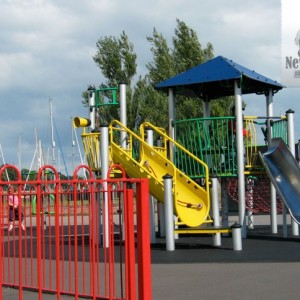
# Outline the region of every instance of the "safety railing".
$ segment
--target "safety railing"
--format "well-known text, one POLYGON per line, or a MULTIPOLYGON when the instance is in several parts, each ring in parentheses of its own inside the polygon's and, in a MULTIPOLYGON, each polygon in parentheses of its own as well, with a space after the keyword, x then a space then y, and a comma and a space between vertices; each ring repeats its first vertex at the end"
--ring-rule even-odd
POLYGON ((287 120, 285 116, 284 118, 278 119, 280 120, 275 120, 271 122, 272 130, 272 138, 279 138, 279 137, 283 139, 283 140, 287 145, 287 120))
POLYGON ((100 151, 100 132, 87 132, 85 127, 84 129, 83 127, 83 131, 81 135, 83 145, 86 158, 87 162, 89 166, 93 172, 97 172, 101 170, 100 151))
POLYGON ((252 169, 262 169, 262 166, 259 160, 258 154, 257 135, 256 117, 249 116, 245 116, 244 119, 244 127, 243 132, 245 151, 245 169, 247 170, 252 169))
MULTIPOLYGON (((210 172, 222 177, 226 177, 237 176, 235 134, 235 117, 213 117, 208 118, 181 120, 175 121, 174 125, 176 140, 184 146, 189 151, 209 165, 210 172)), ((258 151, 266 148, 267 138, 267 132, 266 128, 267 122, 267 118, 252 116, 245 116, 243 121, 244 155, 246 173, 258 173, 265 172, 258 155, 258 151)), ((282 137, 285 142, 287 141, 287 126, 286 118, 278 118, 274 117, 274 120, 270 121, 272 128, 272 137, 282 137)), ((184 166, 182 170, 192 178, 193 174, 191 171, 193 163, 189 161, 187 157, 181 156, 175 156, 175 163, 178 167, 184 166)))
POLYGON ((147 179, 127 179, 124 170, 119 166, 111 166, 122 172, 123 176, 117 179, 111 179, 106 181, 95 179, 90 169, 86 166, 79 166, 74 173, 74 179, 69 181, 59 179, 57 171, 52 166, 45 166, 38 171, 37 181, 21 181, 21 174, 13 165, 6 165, 0 169, 0 179, 8 168, 15 173, 16 181, 0 181, 0 299, 5 299, 9 295, 15 295, 15 299, 23 299, 24 293, 32 292, 32 298, 42 299, 45 294, 50 293, 56 295, 59 300, 61 295, 68 295, 75 298, 104 299, 151 299, 151 267, 150 254, 149 209, 148 205, 149 187, 147 179), (50 180, 45 180, 43 174, 46 169, 51 169, 55 176, 50 180), (18 208, 8 208, 12 198, 17 204, 16 196, 19 200, 18 208), (87 179, 79 178, 78 173, 83 168, 88 175, 87 179), (36 211, 33 212, 32 200, 36 198, 36 211), (49 196, 54 201, 54 208, 51 201, 44 202, 49 196), (20 225, 23 218, 24 231, 20 225))
MULTIPOLYGON (((235 117, 215 117, 213 118, 208 118, 181 120, 174 122, 175 133, 176 137, 175 140, 191 153, 208 165, 210 173, 226 177, 237 176, 237 162, 235 139, 235 117)), ((245 168, 247 173, 260 173, 265 171, 259 158, 258 151, 266 151, 268 138, 267 126, 268 118, 253 116, 244 116, 244 123, 243 133, 245 149, 245 168)), ((202 165, 198 163, 192 158, 179 148, 175 148, 173 152, 173 158, 168 157, 169 141, 164 138, 163 135, 154 132, 154 146, 155 150, 165 157, 171 159, 177 167, 191 178, 196 180, 206 177, 205 170, 202 165)), ((87 133, 83 131, 82 138, 87 160, 89 165, 93 171, 101 171, 100 153, 101 149, 100 144, 100 132, 95 132, 87 133)), ((281 137, 287 144, 287 121, 285 117, 274 117, 274 119, 269 121, 272 127, 272 137, 281 137)), ((127 149, 137 161, 140 155, 139 142, 127 140, 127 144, 133 149, 127 149)), ((158 129, 165 134, 165 129, 158 129)))
POLYGON ((148 122, 141 124, 140 131, 141 136, 145 139, 147 127, 152 130, 155 142, 154 149, 170 160, 173 161, 178 168, 180 170, 189 175, 190 178, 197 178, 201 177, 207 179, 206 184, 207 184, 206 188, 208 191, 209 185, 208 187, 209 181, 208 179, 209 175, 209 171, 206 163, 203 162, 200 158, 196 156, 182 145, 179 141, 174 140, 166 134, 165 130, 155 126, 148 122), (170 145, 172 149, 171 153, 168 152, 170 145), (171 155, 175 156, 172 159, 171 155), (186 170, 189 170, 188 174, 186 170))
MULTIPOLYGON (((235 176, 237 171, 236 164, 236 157, 234 133, 235 129, 234 121, 234 117, 227 117, 221 118, 215 117, 217 118, 208 118, 196 119, 182 120, 174 122, 175 133, 176 135, 176 140, 184 146, 188 150, 203 161, 207 163, 210 169, 210 173, 221 175, 221 174, 225 174, 228 176, 235 176)), ((178 156, 176 158, 176 165, 180 165, 182 160, 188 159, 178 156)), ((191 176, 190 171, 191 167, 187 167, 183 170, 191 176)), ((192 166, 192 162, 188 162, 185 166, 192 166)), ((200 178, 204 174, 200 174, 200 178)))

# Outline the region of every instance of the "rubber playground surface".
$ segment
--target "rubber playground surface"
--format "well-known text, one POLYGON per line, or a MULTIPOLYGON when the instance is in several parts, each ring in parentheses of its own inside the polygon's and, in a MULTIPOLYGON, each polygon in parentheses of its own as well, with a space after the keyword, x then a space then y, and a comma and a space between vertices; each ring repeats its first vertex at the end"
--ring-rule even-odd
MULTIPOLYGON (((291 229, 288 227, 288 238, 283 238, 280 226, 276 235, 270 234, 270 226, 258 225, 253 230, 248 231, 247 238, 243 240, 243 251, 232 251, 232 238, 228 236, 222 237, 222 247, 212 247, 212 237, 203 235, 193 236, 181 236, 176 242, 176 251, 165 251, 165 239, 157 238, 156 244, 151 246, 152 264, 152 294, 154 300, 201 299, 221 299, 225 300, 256 299, 278 299, 299 298, 300 258, 300 237, 291 237, 291 229)), ((18 299, 18 290, 9 288, 3 288, 3 299, 18 299)), ((27 291, 23 291, 23 299, 38 299, 38 294, 27 291)), ((43 294, 43 299, 56 299, 56 295, 43 294)), ((61 296, 61 299, 74 299, 68 296, 61 296)))
POLYGON ((218 248, 212 247, 212 237, 182 237, 176 241, 176 250, 171 252, 164 251, 163 241, 157 243, 152 249, 153 295, 153 299, 221 299, 225 300, 256 299, 278 299, 299 298, 300 258, 300 237, 291 237, 290 228, 288 228, 288 238, 283 238, 281 230, 275 235, 269 234, 271 226, 256 226, 253 230, 248 232, 247 239, 243 239, 243 251, 232 251, 232 239, 228 237, 222 237, 222 246, 218 248))

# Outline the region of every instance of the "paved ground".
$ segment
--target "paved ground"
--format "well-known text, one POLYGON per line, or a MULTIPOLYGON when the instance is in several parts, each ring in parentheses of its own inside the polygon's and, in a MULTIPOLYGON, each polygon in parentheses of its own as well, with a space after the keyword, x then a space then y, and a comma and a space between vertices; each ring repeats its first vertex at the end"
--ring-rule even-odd
POLYGON ((299 300, 300 258, 300 237, 282 238, 281 232, 275 236, 268 234, 270 227, 262 226, 257 226, 255 230, 249 233, 247 239, 243 239, 243 251, 232 251, 232 238, 222 238, 222 246, 218 248, 211 247, 212 237, 188 237, 180 238, 176 243, 176 250, 171 252, 165 251, 164 240, 158 240, 158 244, 152 247, 153 299, 173 300, 186 299, 218 299, 227 300, 267 299, 278 300, 295 298, 299 300))
MULTIPOLYGON (((270 299, 274 300, 291 299, 299 299, 300 259, 300 237, 291 237, 290 227, 288 230, 289 238, 283 238, 281 231, 276 235, 270 235, 270 226, 257 225, 254 230, 248 232, 247 239, 243 239, 243 251, 232 251, 232 239, 228 237, 222 237, 222 246, 217 248, 212 247, 212 238, 207 236, 185 236, 176 241, 176 251, 165 251, 165 239, 157 239, 157 243, 152 246, 152 292, 154 300, 220 299, 225 300, 270 299)), ((18 290, 3 288, 4 300, 18 299, 18 290)), ((23 299, 38 299, 38 295, 24 290, 23 299)), ((43 300, 55 300, 56 296, 43 294, 43 300)), ((61 299, 73 299, 72 297, 62 296, 61 299)))

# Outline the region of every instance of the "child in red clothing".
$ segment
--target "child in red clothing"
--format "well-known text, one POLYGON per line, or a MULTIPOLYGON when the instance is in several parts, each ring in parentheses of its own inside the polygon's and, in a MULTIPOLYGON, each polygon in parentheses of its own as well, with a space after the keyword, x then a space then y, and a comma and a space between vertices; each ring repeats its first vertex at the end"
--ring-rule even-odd
POLYGON ((11 185, 8 190, 8 194, 9 214, 9 226, 8 230, 12 232, 14 220, 15 221, 19 221, 19 224, 21 221, 21 226, 22 230, 25 230, 24 219, 23 213, 21 212, 19 212, 19 199, 15 192, 14 188, 11 185))
MULTIPOLYGON (((230 132, 232 132, 235 137, 236 133, 236 120, 234 119, 235 120, 231 120, 228 124, 229 133, 230 132)), ((250 138, 251 136, 250 131, 245 128, 242 129, 243 137, 246 138, 250 138)), ((231 115, 234 116, 235 116, 235 107, 234 105, 231 109, 231 115)))

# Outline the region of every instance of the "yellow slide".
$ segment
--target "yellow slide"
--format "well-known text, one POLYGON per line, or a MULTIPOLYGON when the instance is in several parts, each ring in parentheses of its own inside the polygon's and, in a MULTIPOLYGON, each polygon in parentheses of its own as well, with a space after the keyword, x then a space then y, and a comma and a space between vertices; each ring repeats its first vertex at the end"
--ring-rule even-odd
POLYGON ((195 227, 199 226, 207 221, 210 207, 209 186, 209 178, 207 165, 185 149, 179 144, 166 135, 163 130, 156 127, 149 123, 146 123, 141 126, 141 136, 134 133, 117 120, 114 120, 110 126, 110 143, 111 157, 114 163, 122 165, 126 171, 129 177, 138 178, 148 178, 149 180, 151 194, 159 201, 164 202, 164 191, 163 176, 167 174, 171 175, 173 179, 174 214, 179 217, 179 222, 190 227, 195 227), (166 144, 170 143, 175 147, 189 155, 199 164, 205 169, 206 178, 204 187, 202 187, 178 169, 175 166, 167 157, 167 151, 166 144), (163 147, 151 146, 144 140, 146 127, 151 128, 163 141, 163 147))

